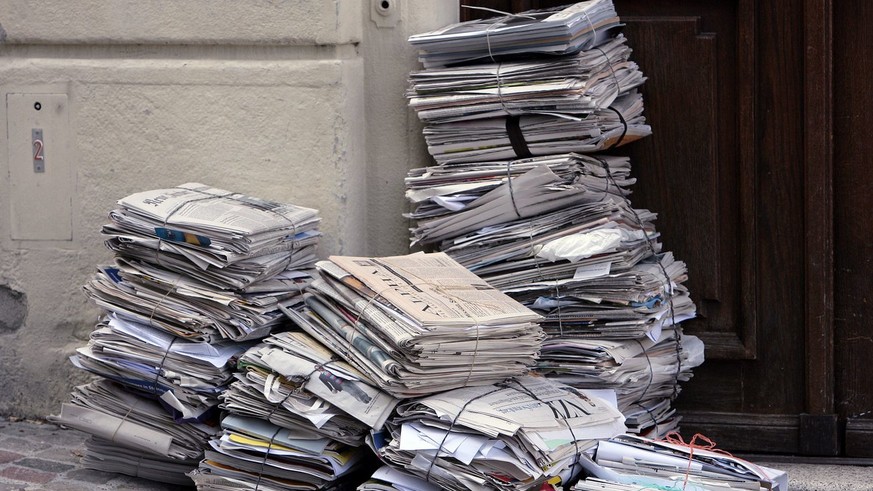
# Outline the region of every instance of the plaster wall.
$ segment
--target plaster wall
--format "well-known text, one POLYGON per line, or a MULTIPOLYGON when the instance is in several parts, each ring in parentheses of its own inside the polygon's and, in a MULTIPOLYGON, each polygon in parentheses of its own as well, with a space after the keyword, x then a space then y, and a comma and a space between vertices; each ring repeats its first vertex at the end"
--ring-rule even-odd
POLYGON ((319 208, 323 218, 320 254, 405 254, 408 228, 400 213, 406 209, 402 183, 407 168, 428 163, 416 118, 405 106, 406 73, 418 66, 406 42, 408 35, 444 25, 457 19, 456 1, 391 0, 387 20, 369 0, 292 1, 148 0, 107 2, 96 0, 49 0, 36 4, 23 0, 0 0, 0 205, 0 391, 0 414, 37 417, 56 412, 73 385, 88 378, 66 361, 77 347, 84 345, 99 313, 80 290, 97 265, 112 260, 98 231, 118 198, 137 191, 195 181, 273 199, 319 208), (70 193, 69 207, 46 213, 39 205, 48 188, 12 189, 11 169, 22 169, 8 132, 10 119, 19 117, 7 109, 8 95, 19 94, 65 94, 68 142, 61 156, 46 138, 47 171, 66 170, 60 185, 70 193), (20 241, 12 222, 27 224, 47 220, 72 227, 71 240, 59 240, 52 234, 20 241))

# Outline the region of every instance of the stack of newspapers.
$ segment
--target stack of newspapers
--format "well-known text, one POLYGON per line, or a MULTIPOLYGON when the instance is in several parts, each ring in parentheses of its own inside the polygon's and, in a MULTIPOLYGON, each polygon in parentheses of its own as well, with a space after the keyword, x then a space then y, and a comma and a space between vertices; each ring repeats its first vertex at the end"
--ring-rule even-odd
POLYGON ((369 384, 363 375, 304 333, 296 331, 276 333, 257 346, 250 348, 240 359, 234 382, 222 396, 222 407, 229 415, 222 420, 220 438, 212 439, 198 470, 191 474, 199 489, 319 489, 336 488, 356 479, 372 456, 363 444, 368 431, 381 428, 398 401, 369 384))
POLYGON ((330 438, 320 437, 272 424, 263 419, 242 417, 231 413, 221 421, 222 432, 220 438, 212 440, 198 469, 190 473, 199 490, 258 489, 266 491, 279 489, 310 490, 330 489, 337 486, 361 469, 361 464, 367 454, 330 438))
POLYGON ((703 345, 695 336, 683 335, 676 324, 693 317, 696 309, 683 282, 687 280, 686 265, 661 249, 652 212, 633 208, 626 196, 632 180, 628 158, 577 154, 564 154, 511 161, 442 166, 413 170, 407 180, 407 197, 418 205, 409 216, 417 221, 412 233, 414 243, 446 253, 490 284, 543 315, 541 325, 546 335, 538 363, 538 371, 578 388, 614 388, 631 432, 665 434, 679 423, 669 403, 678 391, 677 383, 691 377, 691 369, 703 362, 703 345))
MULTIPOLYGON (((229 414, 221 422, 221 436, 211 440, 203 461, 191 475, 200 490, 237 489, 332 489, 358 484, 372 473, 374 434, 381 442, 396 436, 388 428, 397 426, 396 406, 437 392, 466 387, 492 387, 495 383, 526 374, 533 366, 543 338, 538 315, 483 281, 443 253, 376 258, 337 256, 316 263, 318 276, 305 290, 302 309, 280 308, 300 329, 273 334, 240 356, 232 385, 220 396, 222 408, 229 414)), ((615 410, 612 424, 621 426, 622 416, 615 410)))
POLYGON ((321 278, 314 281, 305 296, 306 308, 300 313, 288 311, 301 328, 371 380, 379 388, 397 398, 409 398, 462 387, 487 385, 527 373, 535 363, 543 338, 542 331, 537 322, 540 316, 488 284, 443 253, 374 258, 335 256, 316 264, 321 278))
POLYGON ((435 31, 411 36, 409 42, 419 50, 419 60, 428 68, 486 60, 501 59, 515 55, 526 56, 532 54, 563 55, 575 53, 586 48, 599 45, 605 40, 614 36, 614 32, 620 28, 621 24, 611 1, 591 0, 564 7, 505 15, 447 26, 435 31))
POLYGON ((716 449, 714 442, 698 435, 687 443, 673 435, 669 435, 666 441, 649 439, 637 436, 624 435, 598 442, 580 462, 586 477, 575 484, 571 489, 575 491, 607 490, 612 491, 634 491, 642 489, 681 489, 689 491, 763 490, 782 491, 788 490, 788 475, 782 471, 754 464, 716 449))
POLYGON ((671 406, 680 386, 703 361, 703 345, 696 337, 683 334, 678 324, 695 316, 696 308, 684 283, 688 279, 686 264, 663 249, 655 224, 657 214, 631 206, 629 187, 635 183, 629 158, 605 152, 648 135, 639 88, 646 80, 634 62, 611 0, 591 0, 553 9, 500 15, 412 36, 409 41, 419 49, 424 69, 410 74, 409 103, 425 124, 424 135, 438 165, 410 170, 406 179, 412 244, 427 250, 444 252, 487 282, 543 316, 541 325, 546 336, 536 367, 541 374, 579 389, 612 389, 631 433, 659 437, 676 428, 680 420, 671 406))
MULTIPOLYGON (((387 425, 387 439, 373 443, 381 460, 398 471, 402 470, 418 483, 424 481, 431 486, 411 484, 408 489, 536 489, 559 482, 566 483, 572 475, 579 472, 581 454, 596 444, 597 440, 609 438, 624 432, 623 417, 619 411, 603 400, 546 378, 525 376, 490 385, 457 389, 403 402, 387 425)), ((391 477, 382 471, 358 489, 386 489, 378 483, 391 477)))
POLYGON ((218 433, 220 396, 233 380, 237 360, 259 340, 288 322, 281 309, 301 308, 303 291, 313 278, 314 248, 319 236, 317 210, 267 201, 191 182, 174 188, 144 191, 121 199, 103 229, 108 247, 115 253, 115 264, 100 266, 94 277, 84 288, 89 297, 104 310, 87 346, 79 348, 71 360, 75 366, 101 377, 94 382, 74 388, 71 403, 64 404, 56 421, 92 434, 84 464, 99 470, 123 473, 176 484, 193 484, 185 474, 196 467, 210 438, 218 433))
POLYGON ((284 319, 279 305, 289 306, 299 302, 302 290, 311 280, 316 245, 321 234, 317 229, 320 219, 317 210, 288 204, 272 202, 195 183, 189 183, 170 189, 161 189, 137 193, 120 200, 117 208, 110 213, 111 222, 102 228, 108 247, 116 252, 117 262, 110 272, 102 272, 84 288, 97 304, 109 310, 120 311, 127 317, 159 327, 180 337, 202 341, 229 339, 237 341, 262 338, 284 319))
POLYGON ((439 164, 490 161, 572 152, 596 152, 635 141, 652 133, 643 116, 643 100, 637 89, 646 79, 630 57, 631 51, 623 35, 616 31, 620 26, 611 1, 594 0, 563 8, 529 12, 470 22, 410 37, 410 42, 419 48, 425 69, 411 73, 407 95, 410 105, 425 124, 424 133, 429 152, 439 164), (545 49, 540 43, 557 42, 564 31, 581 30, 564 49, 545 49))
MULTIPOLYGON (((487 485, 504 479, 503 467, 513 467, 519 489, 572 471, 578 452, 591 446, 595 438, 607 438, 624 432, 623 415, 605 402, 543 378, 524 377, 535 363, 542 337, 538 315, 484 282, 445 254, 420 254, 378 258, 335 256, 317 263, 318 278, 306 288, 302 309, 281 309, 300 329, 274 333, 239 356, 232 384, 220 395, 221 407, 227 414, 220 424, 220 435, 212 439, 198 468, 189 474, 200 490, 251 489, 351 489, 371 477, 376 461, 371 449, 393 465, 436 457, 441 444, 424 434, 426 445, 407 446, 408 435, 401 437, 402 426, 429 433, 433 426, 450 441, 449 446, 456 451, 458 441, 482 441, 473 451, 475 463, 457 464, 440 456, 438 474, 458 469, 487 485)), ((448 477, 444 485, 457 490, 458 481, 448 477)))

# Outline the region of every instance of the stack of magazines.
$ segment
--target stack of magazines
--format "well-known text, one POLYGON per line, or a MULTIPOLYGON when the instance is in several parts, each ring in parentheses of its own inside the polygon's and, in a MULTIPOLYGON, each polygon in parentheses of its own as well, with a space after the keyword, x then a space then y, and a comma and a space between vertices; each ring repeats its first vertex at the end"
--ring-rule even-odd
POLYGON ((671 404, 694 367, 703 363, 703 344, 693 336, 683 334, 678 324, 695 316, 696 308, 684 283, 688 279, 686 264, 663 249, 655 226, 656 214, 630 204, 631 162, 625 157, 597 152, 611 150, 648 135, 639 89, 646 79, 635 64, 611 0, 589 0, 568 6, 471 21, 409 38, 418 49, 425 69, 411 73, 408 95, 411 106, 425 124, 424 134, 437 165, 408 171, 407 198, 413 203, 411 241, 425 250, 444 252, 487 282, 543 316, 541 325, 546 336, 536 367, 540 373, 576 388, 612 389, 630 432, 659 438, 677 427, 679 420, 671 404))
POLYGON ((301 308, 304 290, 313 278, 314 248, 319 236, 317 210, 267 201, 191 182, 177 187, 136 193, 120 200, 103 229, 108 247, 115 252, 115 264, 101 266, 84 290, 104 311, 88 343, 70 358, 74 365, 101 377, 94 382, 75 388, 71 403, 64 404, 56 421, 92 434, 84 464, 99 470, 129 474, 170 483, 192 485, 186 474, 196 467, 210 438, 218 433, 220 396, 233 380, 237 360, 259 340, 288 322, 281 309, 301 308), (142 455, 134 461, 123 458, 133 453, 142 455))

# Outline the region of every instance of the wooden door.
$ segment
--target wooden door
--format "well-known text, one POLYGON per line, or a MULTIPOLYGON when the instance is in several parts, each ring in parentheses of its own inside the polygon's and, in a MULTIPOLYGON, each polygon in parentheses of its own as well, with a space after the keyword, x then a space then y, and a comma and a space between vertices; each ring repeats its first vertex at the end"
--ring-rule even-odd
MULTIPOLYGON (((873 425, 866 426, 860 414, 873 409, 873 391, 860 370, 873 354, 870 321, 873 307, 870 280, 873 239, 859 245, 870 228, 871 183, 858 186, 858 181, 871 177, 866 129, 873 128, 873 117, 863 105, 871 92, 870 62, 873 48, 850 33, 866 32, 866 20, 873 18, 873 6, 850 1, 833 12, 830 0, 664 0, 614 0, 636 61, 648 79, 643 89, 647 117, 654 135, 618 150, 631 156, 637 182, 632 198, 634 205, 656 211, 664 246, 689 264, 691 293, 699 308, 700 317, 683 325, 706 342, 707 361, 685 386, 677 404, 684 416, 682 433, 702 432, 730 451, 825 455, 869 455, 873 425), (834 280, 834 246, 839 276, 834 280), (840 29, 832 34, 832 18, 836 19, 840 29), (838 136, 832 140, 835 113, 838 136), (843 445, 843 422, 849 429, 843 445)), ((535 0, 464 2, 512 12, 567 3, 535 0)), ((482 17, 482 12, 461 8, 461 18, 482 17)))
POLYGON ((873 2, 834 2, 833 81, 834 149, 833 187, 834 221, 834 295, 836 411, 845 423, 845 453, 851 456, 873 457, 873 382, 869 370, 873 361, 873 231, 873 139, 869 136, 873 124, 873 42, 869 26, 873 19, 873 2))

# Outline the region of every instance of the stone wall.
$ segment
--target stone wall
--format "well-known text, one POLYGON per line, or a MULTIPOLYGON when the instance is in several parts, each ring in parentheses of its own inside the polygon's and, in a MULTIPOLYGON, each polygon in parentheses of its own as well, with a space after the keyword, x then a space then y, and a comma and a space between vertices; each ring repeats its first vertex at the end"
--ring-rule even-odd
POLYGON ((407 36, 457 20, 457 2, 417 0, 319 1, 130 0, 109 2, 94 0, 0 0, 0 90, 4 103, 0 126, 0 194, 0 374, 0 414, 35 417, 55 412, 73 384, 86 378, 69 364, 66 357, 85 342, 99 312, 80 291, 97 264, 112 260, 98 233, 116 199, 136 191, 194 181, 320 209, 323 218, 321 254, 403 254, 408 248, 402 180, 407 168, 428 163, 416 118, 405 106, 406 73, 417 66, 413 50, 406 43, 407 36), (32 129, 44 129, 43 171, 36 172, 32 129))

